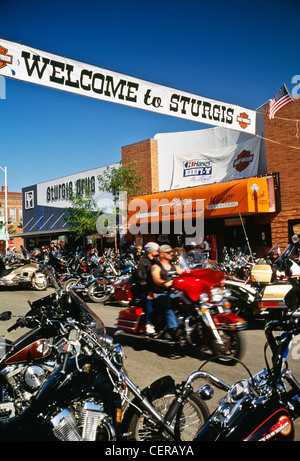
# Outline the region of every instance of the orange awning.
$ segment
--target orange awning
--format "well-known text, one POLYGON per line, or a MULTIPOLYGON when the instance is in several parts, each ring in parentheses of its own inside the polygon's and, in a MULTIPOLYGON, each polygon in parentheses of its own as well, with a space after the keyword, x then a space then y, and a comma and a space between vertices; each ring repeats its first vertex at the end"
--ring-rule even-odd
POLYGON ((269 213, 275 211, 275 201, 274 180, 273 176, 267 176, 265 177, 255 177, 227 182, 168 191, 137 197, 132 199, 129 204, 129 220, 133 218, 140 223, 182 219, 182 216, 194 218, 204 213, 204 218, 224 217, 244 215, 259 213, 269 213))

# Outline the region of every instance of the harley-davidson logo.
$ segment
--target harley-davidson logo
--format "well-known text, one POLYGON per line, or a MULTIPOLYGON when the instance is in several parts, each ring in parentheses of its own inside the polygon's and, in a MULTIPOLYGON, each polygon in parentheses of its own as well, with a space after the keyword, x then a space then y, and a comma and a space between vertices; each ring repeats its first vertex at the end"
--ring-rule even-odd
POLYGON ((243 150, 234 161, 233 166, 238 172, 241 172, 246 169, 253 160, 253 154, 250 153, 252 152, 245 150, 243 150))
POLYGON ((0 69, 3 68, 8 64, 12 64, 13 56, 7 54, 8 50, 5 48, 1 46, 0 47, 0 69))
POLYGON ((293 427, 291 422, 289 418, 284 415, 279 418, 278 422, 273 425, 270 430, 269 433, 265 434, 264 435, 260 440, 261 441, 265 441, 270 439, 279 433, 280 433, 284 436, 288 436, 291 432, 293 427))
POLYGON ((249 119, 249 115, 247 113, 243 112, 244 113, 240 113, 237 117, 237 120, 242 129, 244 129, 251 125, 251 120, 249 119))

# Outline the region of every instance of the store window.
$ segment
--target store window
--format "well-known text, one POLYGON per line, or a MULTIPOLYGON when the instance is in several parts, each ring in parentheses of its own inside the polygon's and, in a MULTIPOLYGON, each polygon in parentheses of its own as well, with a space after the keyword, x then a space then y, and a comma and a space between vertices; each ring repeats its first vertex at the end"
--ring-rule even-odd
POLYGON ((9 211, 9 217, 11 221, 12 222, 16 222, 16 208, 10 208, 9 211))

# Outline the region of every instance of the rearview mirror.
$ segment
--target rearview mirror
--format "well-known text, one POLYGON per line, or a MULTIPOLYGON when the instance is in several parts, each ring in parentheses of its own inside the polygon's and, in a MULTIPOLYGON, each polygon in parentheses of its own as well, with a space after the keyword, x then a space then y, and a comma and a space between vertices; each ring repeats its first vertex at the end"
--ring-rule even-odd
POLYGON ((4 311, 4 312, 0 314, 0 321, 4 321, 9 320, 12 318, 12 312, 10 311, 4 311))

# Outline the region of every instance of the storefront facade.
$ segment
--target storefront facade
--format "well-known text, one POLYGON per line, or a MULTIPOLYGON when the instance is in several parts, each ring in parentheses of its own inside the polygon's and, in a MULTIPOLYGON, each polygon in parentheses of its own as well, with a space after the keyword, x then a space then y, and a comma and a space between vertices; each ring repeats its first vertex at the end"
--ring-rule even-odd
POLYGON ((275 212, 278 200, 276 191, 277 175, 269 175, 261 177, 255 177, 222 183, 175 190, 140 196, 131 201, 129 209, 129 232, 134 236, 143 237, 144 242, 163 236, 174 246, 178 246, 179 242, 185 245, 188 237, 200 244, 204 236, 208 235, 210 243, 214 245, 213 258, 218 259, 221 249, 225 246, 236 248, 246 246, 245 230, 253 250, 263 254, 264 248, 270 240, 269 226, 265 224, 275 212), (200 222, 197 227, 197 218, 200 222))
MULTIPOLYGON (((112 200, 111 195, 100 190, 98 182, 98 176, 102 174, 107 167, 105 166, 70 175, 23 188, 22 190, 23 212, 23 233, 24 243, 27 249, 48 245, 53 241, 59 243, 68 243, 69 237, 69 226, 66 221, 67 213, 67 209, 72 204, 69 200, 70 195, 75 193, 82 194, 86 186, 90 191, 100 210, 107 211, 107 207, 111 206, 112 200)), ((109 167, 114 167, 120 164, 113 164, 109 167)))
MULTIPOLYGON (((272 244, 271 222, 280 210, 280 202, 279 173, 269 173, 267 159, 266 144, 264 138, 264 116, 259 113, 257 119, 257 132, 263 136, 255 136, 221 128, 213 128, 191 132, 156 134, 153 139, 122 147, 122 162, 126 164, 135 161, 144 179, 143 195, 138 198, 147 203, 146 212, 136 211, 136 215, 144 217, 138 223, 145 225, 145 221, 152 222, 157 218, 160 223, 159 234, 152 234, 150 225, 147 233, 144 226, 140 236, 135 232, 132 236, 133 240, 137 239, 144 244, 149 240, 167 238, 174 247, 179 242, 185 244, 186 231, 177 232, 179 228, 176 224, 176 207, 172 209, 172 204, 185 204, 203 200, 203 214, 204 224, 203 235, 208 236, 216 249, 214 253, 217 258, 224 247, 244 248, 248 241, 256 255, 263 255, 272 244), (159 201, 168 199, 172 210, 168 217, 154 216, 157 210, 150 208, 150 201, 159 201), (170 229, 162 226, 166 219, 170 219, 170 229)), ((184 208, 177 214, 180 220, 187 212, 184 208)), ((130 215, 134 221, 134 210, 130 215)), ((195 214, 190 218, 195 220, 195 214)))

